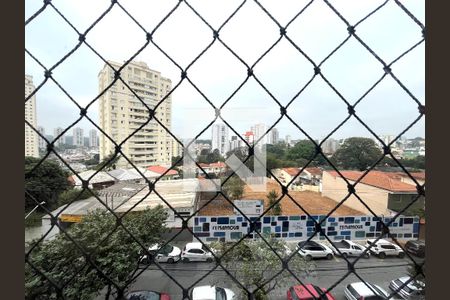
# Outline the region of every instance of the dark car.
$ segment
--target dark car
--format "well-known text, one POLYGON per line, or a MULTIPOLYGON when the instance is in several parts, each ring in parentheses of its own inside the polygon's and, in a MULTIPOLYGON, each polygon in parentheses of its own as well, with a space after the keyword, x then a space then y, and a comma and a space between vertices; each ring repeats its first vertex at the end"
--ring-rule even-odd
POLYGON ((425 241, 423 240, 415 240, 413 241, 408 241, 405 246, 406 251, 409 253, 419 257, 425 257, 425 241))
POLYGON ((127 294, 125 297, 128 300, 170 300, 170 296, 169 295, 165 293, 161 293, 153 291, 143 290, 139 290, 141 291, 133 291, 127 294))

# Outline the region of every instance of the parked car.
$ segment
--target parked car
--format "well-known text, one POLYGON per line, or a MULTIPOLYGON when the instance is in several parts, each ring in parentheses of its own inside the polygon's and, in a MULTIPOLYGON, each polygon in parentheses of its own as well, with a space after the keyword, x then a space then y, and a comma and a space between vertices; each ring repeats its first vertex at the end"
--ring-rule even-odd
POLYGON ((154 261, 160 262, 175 263, 181 259, 181 250, 177 247, 168 244, 164 246, 160 244, 156 244, 149 247, 148 251, 152 255, 149 258, 147 254, 143 254, 140 258, 140 263, 148 264, 152 262, 154 257, 154 261))
POLYGON ((323 244, 313 241, 302 241, 298 243, 298 253, 302 256, 307 260, 310 260, 314 258, 324 258, 331 259, 334 257, 333 250, 327 246, 323 244))
POLYGON ((386 299, 389 295, 386 291, 377 285, 366 282, 358 282, 352 283, 347 285, 344 291, 345 296, 349 300, 359 300, 363 299, 370 300, 382 300, 386 299))
POLYGON ((371 248, 369 249, 371 253, 372 254, 376 255, 381 258, 385 258, 387 256, 396 256, 401 258, 405 256, 404 252, 399 246, 392 243, 386 240, 382 239, 378 240, 375 244, 375 239, 368 239, 366 245, 364 246, 369 247, 371 248))
POLYGON ((406 285, 401 288, 400 287, 406 283, 412 277, 406 276, 394 280, 390 282, 389 288, 395 292, 396 294, 404 299, 425 299, 425 283, 417 280, 412 280, 406 285))
POLYGON ((347 240, 342 240, 339 242, 333 242, 333 247, 330 248, 334 251, 335 255, 340 255, 341 252, 343 257, 346 257, 351 256, 355 256, 359 257, 362 253, 364 258, 369 258, 370 256, 370 251, 366 251, 364 254, 363 253, 367 248, 363 246, 351 241, 347 240))
POLYGON ((193 243, 188 243, 183 249, 182 253, 181 254, 181 258, 183 262, 196 261, 201 261, 212 262, 213 260, 213 256, 211 252, 206 249, 204 249, 203 245, 199 242, 191 242, 193 243))
POLYGON ((310 300, 314 299, 323 300, 335 300, 335 299, 330 293, 326 293, 326 289, 318 287, 318 286, 310 284, 306 284, 303 286, 304 285, 299 285, 291 287, 287 292, 287 299, 290 300, 310 300))
POLYGON ((127 294, 125 297, 128 300, 169 300, 171 299, 169 295, 165 293, 161 293, 153 291, 142 290, 140 291, 133 291, 127 294))
POLYGON ((191 300, 236 300, 237 298, 233 291, 229 289, 216 286, 197 286, 199 287, 194 287, 191 292, 191 300))
POLYGON ((418 257, 425 257, 425 241, 423 240, 415 240, 411 241, 408 241, 405 245, 405 250, 409 253, 414 255, 418 257))

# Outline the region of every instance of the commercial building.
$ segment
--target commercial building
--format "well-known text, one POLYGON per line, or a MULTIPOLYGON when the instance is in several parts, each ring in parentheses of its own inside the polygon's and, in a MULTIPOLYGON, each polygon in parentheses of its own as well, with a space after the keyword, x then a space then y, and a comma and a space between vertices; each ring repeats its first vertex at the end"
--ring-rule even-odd
MULTIPOLYGON (((121 146, 121 150, 134 165, 144 167, 151 165, 170 165, 172 156, 172 138, 160 124, 153 118, 148 122, 150 114, 149 109, 153 109, 169 92, 172 86, 171 80, 162 76, 160 72, 150 69, 146 63, 132 61, 121 72, 121 78, 126 84, 118 80, 99 98, 100 127, 113 139, 119 143, 127 138, 126 142, 121 146), (138 128, 138 132, 134 133, 138 128)), ((171 130, 172 108, 172 99, 169 95, 158 107, 153 116, 157 118, 167 129, 171 130)), ((99 84, 99 91, 103 92, 115 79, 114 71, 106 64, 98 74, 99 84)), ((115 152, 115 145, 105 136, 101 134, 99 147, 101 160, 115 152)), ((127 160, 120 158, 117 165, 121 167, 130 167, 127 160)), ((119 69, 122 65, 116 62, 108 61, 115 69, 119 69)))
MULTIPOLYGON (((160 205, 166 208, 168 215, 166 222, 168 228, 182 228, 182 220, 179 216, 186 218, 193 213, 199 199, 198 186, 199 183, 197 179, 185 179, 181 180, 167 180, 159 181, 154 185, 159 194, 153 192, 149 193, 148 184, 117 183, 99 191, 99 197, 106 203, 109 208, 119 215, 124 213, 140 211, 160 205), (169 207, 166 203, 170 204, 177 214, 169 207)), ((54 215, 60 213, 58 219, 59 225, 65 228, 74 223, 80 222, 85 215, 97 209, 105 210, 107 208, 94 197, 74 202, 67 207, 65 205, 53 211, 54 215)), ((42 233, 46 232, 50 230, 52 226, 52 221, 49 215, 42 217, 42 233)), ((59 233, 59 228, 55 226, 47 236, 46 239, 52 238, 59 233)), ((193 227, 193 219, 189 219, 188 226, 193 227)))
POLYGON ((97 148, 98 146, 98 140, 97 131, 95 129, 91 129, 89 132, 89 147, 92 148, 97 148))
MULTIPOLYGON (((38 135, 29 125, 25 123, 25 156, 39 157, 38 144, 38 135)), ((34 94, 25 104, 25 119, 29 124, 35 128, 37 128, 36 103, 36 97, 34 94)), ((32 76, 29 75, 25 75, 25 98, 27 98, 35 89, 32 76)))
POLYGON ((73 129, 73 137, 72 144, 75 146, 79 147, 83 147, 84 145, 84 133, 82 128, 76 127, 74 128, 73 129))
POLYGON ((218 149, 221 155, 224 157, 229 150, 229 141, 228 132, 229 134, 228 127, 224 124, 213 124, 212 127, 212 146, 211 150, 213 151, 216 149, 218 149))

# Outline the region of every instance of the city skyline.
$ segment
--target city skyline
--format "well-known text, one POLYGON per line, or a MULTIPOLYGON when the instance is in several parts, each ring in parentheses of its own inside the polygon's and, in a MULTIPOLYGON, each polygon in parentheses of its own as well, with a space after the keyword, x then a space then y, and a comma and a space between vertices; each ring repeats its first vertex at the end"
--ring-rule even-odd
MULTIPOLYGON (((417 106, 393 79, 388 76, 356 107, 356 113, 379 135, 397 135, 418 116, 417 106)), ((322 72, 351 104, 356 102, 383 73, 383 67, 360 45, 352 39, 320 67, 322 72)), ((290 106, 287 113, 314 138, 322 139, 348 115, 346 105, 320 78, 316 78, 290 106)), ((254 68, 254 73, 284 106, 311 77, 314 68, 284 39, 254 68)), ((373 18, 357 27, 362 38, 389 63, 421 38, 415 24, 394 4, 389 3, 373 18), (388 29, 395 25, 400 35, 390 35, 388 29)), ((215 105, 220 105, 246 77, 246 69, 217 40, 188 72, 193 81, 215 105)), ((303 41, 304 49, 315 61, 321 61, 347 35, 346 26, 323 4, 313 3, 300 18, 291 24, 288 33, 295 42, 303 41), (301 25, 307 22, 311 23, 328 39, 317 41, 315 36, 305 31, 301 25)), ((175 16, 160 28, 153 38, 184 67, 212 40, 210 31, 183 3, 175 16), (182 34, 196 29, 199 35, 182 34), (200 45, 196 47, 179 47, 183 45, 200 45)), ((278 29, 263 12, 254 14, 252 24, 247 21, 251 11, 255 11, 254 3, 248 3, 221 32, 221 38, 246 61, 253 62, 277 39, 278 29), (269 34, 265 37, 246 39, 249 28, 258 27, 269 34)), ((272 124, 279 116, 279 107, 251 77, 243 87, 222 110, 222 116, 239 132, 243 132, 254 123, 272 124), (252 121, 247 117, 251 111, 252 121)), ((145 42, 144 35, 123 15, 113 9, 114 18, 105 18, 86 38, 105 58, 121 62, 127 59, 145 42), (128 47, 117 47, 113 42, 103 38, 112 31, 117 32, 117 37, 128 47)), ((97 76, 103 62, 83 44, 79 49, 53 72, 54 78, 82 105, 86 105, 98 95, 97 76)), ((77 36, 67 27, 53 25, 59 22, 53 14, 27 26, 27 49, 47 66, 53 64, 76 44, 77 36), (63 43, 55 45, 50 38, 45 44, 37 38, 45 33, 63 43)), ((191 85, 184 81, 173 93, 173 133, 183 138, 191 138, 214 119, 214 110, 191 85)), ((38 125, 48 128, 66 127, 79 117, 79 110, 50 80, 37 94, 38 125)), ((422 44, 396 63, 392 70, 421 102, 425 104, 424 87, 424 48, 422 44)), ((151 44, 134 60, 146 62, 150 68, 161 71, 162 75, 173 80, 175 87, 180 79, 180 71, 151 44)), ((101 1, 89 5, 93 8, 86 14, 78 4, 62 3, 57 6, 77 26, 84 27, 99 14, 107 3, 101 1)), ((158 4, 154 10, 144 9, 138 12, 132 4, 126 6, 150 29, 170 7, 170 3, 158 4), (150 11, 151 17, 143 18, 143 11, 150 11)), ((231 1, 215 5, 204 3, 205 17, 216 27, 234 7, 231 1)), ((356 11, 369 11, 377 6, 373 3, 346 4, 342 3, 339 8, 349 21, 356 22, 364 15, 356 11)), ((349 122, 335 133, 334 138, 372 135, 352 117, 349 122)), ((26 72, 34 77, 37 84, 43 80, 43 70, 26 54, 26 72)), ((277 126, 281 136, 290 135, 294 138, 301 134, 296 127, 284 118, 277 126)), ((289 9, 281 10, 272 4, 266 4, 284 24, 293 16, 289 9)), ((410 137, 424 136, 424 118, 404 135, 410 137)), ((423 4, 412 0, 407 7, 420 19, 424 18, 423 4)), ((96 103, 88 109, 88 115, 100 126, 99 115, 96 103)), ((27 0, 26 15, 34 11, 39 4, 27 0)), ((84 119, 76 125, 88 132, 93 127, 84 119)), ((293 2, 285 4, 295 12, 301 5, 293 2)))

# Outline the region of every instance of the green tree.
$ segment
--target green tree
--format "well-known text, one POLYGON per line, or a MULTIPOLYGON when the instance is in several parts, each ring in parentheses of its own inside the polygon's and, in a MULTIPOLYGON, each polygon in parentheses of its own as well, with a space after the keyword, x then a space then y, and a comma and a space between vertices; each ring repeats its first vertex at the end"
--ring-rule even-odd
MULTIPOLYGON (((139 254, 142 248, 122 226, 117 226, 116 219, 110 212, 103 210, 97 210, 85 216, 81 222, 69 228, 68 233, 89 255, 89 259, 105 274, 121 287, 133 282, 132 277, 138 266, 139 254), (104 242, 100 244, 111 232, 113 232, 104 242)), ((52 240, 39 243, 31 253, 29 259, 33 265, 59 285, 67 284, 64 288, 64 299, 94 299, 106 285, 108 291, 104 299, 108 299, 112 288, 107 280, 87 261, 85 256, 65 234, 59 234, 52 240)), ((141 243, 146 246, 161 241, 161 236, 166 230, 164 225, 167 215, 161 205, 157 207, 140 212, 131 212, 122 218, 122 223, 133 236, 141 243)), ((49 281, 34 270, 27 262, 25 268, 25 299, 60 299, 54 286, 49 281)))
POLYGON ((244 193, 244 188, 245 184, 244 183, 238 176, 234 175, 227 181, 225 183, 222 187, 222 191, 229 199, 234 200, 242 198, 242 197, 244 193))
POLYGON ((37 168, 33 170, 40 160, 32 157, 25 157, 25 189, 26 193, 25 202, 25 209, 27 211, 33 208, 37 205, 36 200, 38 203, 45 201, 47 207, 52 208, 57 204, 58 197, 60 193, 68 189, 69 185, 67 178, 68 178, 68 173, 66 172, 55 162, 47 160, 43 161, 37 168))
MULTIPOLYGON (((254 295, 256 300, 265 300, 270 298, 269 293, 275 289, 283 289, 295 284, 292 274, 285 270, 266 284, 267 280, 282 269, 282 262, 279 257, 285 259, 292 253, 283 240, 279 240, 266 236, 265 238, 270 246, 276 251, 276 253, 261 239, 252 241, 247 239, 240 241, 233 249, 228 251, 233 244, 231 243, 221 243, 217 242, 210 245, 216 250, 219 256, 222 256, 221 261, 223 265, 243 286, 252 291, 259 289, 254 295)), ((305 261, 296 251, 289 261, 289 269, 297 276, 309 274, 314 267, 314 263, 305 261)), ((247 297, 245 290, 241 290, 242 295, 242 299, 247 297)))
POLYGON ((353 137, 345 140, 342 146, 336 151, 332 157, 334 163, 336 163, 338 167, 345 169, 356 169, 361 171, 365 170, 379 159, 382 155, 382 153, 375 143, 375 141, 369 138, 357 137, 353 137))
POLYGON ((297 166, 305 166, 307 162, 309 162, 312 158, 311 166, 320 165, 324 165, 326 162, 321 153, 315 156, 316 152, 316 146, 312 141, 308 140, 301 140, 292 147, 286 152, 286 159, 297 162, 297 166))
POLYGON ((176 157, 172 157, 171 162, 172 166, 182 166, 183 164, 183 160, 181 160, 179 159, 182 157, 180 156, 174 156, 176 157), (178 163, 178 160, 180 160, 180 161, 178 163))
MULTIPOLYGON (((279 196, 276 190, 271 190, 266 196, 269 202, 269 206, 270 206, 274 204, 277 199, 278 201, 279 196)), ((280 215, 282 214, 282 210, 280 202, 278 202, 272 208, 270 213, 273 215, 280 215)))
POLYGON ((94 169, 97 170, 107 171, 111 170, 116 169, 116 165, 118 161, 120 158, 120 154, 116 155, 114 154, 116 153, 111 153, 102 160, 94 169), (110 162, 108 161, 111 159, 112 159, 110 162))

